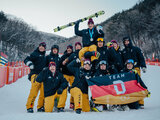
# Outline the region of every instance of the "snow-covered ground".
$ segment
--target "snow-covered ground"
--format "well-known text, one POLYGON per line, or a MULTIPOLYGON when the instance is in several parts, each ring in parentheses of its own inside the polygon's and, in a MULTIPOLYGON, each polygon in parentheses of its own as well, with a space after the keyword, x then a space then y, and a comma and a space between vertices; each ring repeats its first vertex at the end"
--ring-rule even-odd
MULTIPOLYGON (((0 89, 0 120, 52 120, 63 120, 61 119, 70 120, 83 120, 133 120, 160 120, 160 96, 159 92, 160 78, 160 67, 156 66, 148 66, 147 73, 143 74, 142 73, 142 78, 144 82, 145 82, 151 92, 151 97, 145 99, 145 109, 137 110, 133 110, 121 112, 120 111, 110 112, 98 112, 100 113, 95 112, 83 113, 79 115, 74 113, 73 111, 69 110, 69 100, 70 96, 68 95, 67 103, 66 108, 66 112, 62 113, 37 113, 36 110, 36 106, 35 106, 34 110, 36 112, 32 114, 26 113, 26 109, 25 106, 26 102, 30 89, 31 83, 27 80, 27 76, 24 76, 21 80, 20 78, 17 82, 10 85, 6 85, 5 87, 1 88, 0 89)), ((35 104, 36 105, 37 101, 37 99, 35 104)))

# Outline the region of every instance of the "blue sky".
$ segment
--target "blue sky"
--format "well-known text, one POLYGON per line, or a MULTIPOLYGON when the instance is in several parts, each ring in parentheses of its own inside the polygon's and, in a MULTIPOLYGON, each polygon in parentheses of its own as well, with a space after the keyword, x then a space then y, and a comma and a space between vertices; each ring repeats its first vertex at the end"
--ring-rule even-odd
MULTIPOLYGON (((130 8, 134 6, 140 0, 0 0, 0 10, 4 11, 5 13, 14 15, 22 19, 35 28, 40 31, 42 31, 52 33, 66 37, 69 37, 74 36, 74 27, 71 27, 63 30, 59 32, 54 33, 53 29, 58 26, 66 24, 87 16, 101 10, 105 10, 105 15, 98 17, 100 18, 95 18, 94 20, 96 24, 102 22, 116 13, 130 8)), ((85 22, 80 24, 80 29, 82 29, 87 27, 87 22, 85 22)))

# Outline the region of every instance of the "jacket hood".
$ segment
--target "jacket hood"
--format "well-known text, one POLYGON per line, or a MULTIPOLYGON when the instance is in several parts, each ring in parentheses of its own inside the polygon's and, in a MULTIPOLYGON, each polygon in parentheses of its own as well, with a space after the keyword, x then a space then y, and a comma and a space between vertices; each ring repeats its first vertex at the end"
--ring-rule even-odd
POLYGON ((125 45, 125 48, 129 48, 133 46, 132 43, 132 39, 131 41, 130 37, 126 36, 128 37, 124 37, 123 40, 124 47, 125 45), (125 40, 129 40, 129 45, 127 46, 124 44, 125 43, 125 40))

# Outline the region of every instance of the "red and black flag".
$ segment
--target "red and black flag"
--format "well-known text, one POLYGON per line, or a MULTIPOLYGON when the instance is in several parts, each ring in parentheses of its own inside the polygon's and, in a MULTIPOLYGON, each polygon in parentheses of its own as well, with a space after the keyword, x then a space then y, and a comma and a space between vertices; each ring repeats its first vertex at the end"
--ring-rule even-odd
POLYGON ((143 84, 143 85, 139 83, 143 83, 141 79, 137 79, 137 78, 136 74, 132 73, 121 73, 119 74, 110 75, 99 77, 95 77, 88 80, 87 81, 91 91, 93 100, 94 100, 94 103, 99 104, 113 104, 111 105, 118 104, 125 104, 135 102, 147 97, 148 93, 148 91, 146 87, 141 87, 146 85, 143 84))

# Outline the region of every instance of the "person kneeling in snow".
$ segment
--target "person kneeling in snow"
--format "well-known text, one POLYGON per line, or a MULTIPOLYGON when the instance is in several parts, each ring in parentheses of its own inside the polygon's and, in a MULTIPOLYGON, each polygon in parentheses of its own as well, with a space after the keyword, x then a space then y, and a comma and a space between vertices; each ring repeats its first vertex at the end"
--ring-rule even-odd
MULTIPOLYGON (((143 88, 147 89, 146 85, 144 84, 139 75, 137 71, 137 70, 134 69, 134 64, 135 64, 133 59, 128 59, 125 63, 125 67, 123 71, 124 72, 128 72, 135 73, 136 77, 136 78, 140 84, 143 88)), ((140 107, 139 102, 138 101, 133 103, 127 104, 130 109, 139 109, 140 107)), ((126 109, 126 105, 121 105, 121 108, 118 108, 124 111, 126 109)), ((149 94, 150 96, 150 93, 149 94)))
POLYGON ((54 103, 55 98, 59 97, 58 108, 58 112, 62 112, 64 111, 65 103, 66 100, 63 98, 63 94, 65 94, 65 89, 67 89, 68 85, 68 83, 61 73, 57 72, 56 70, 56 66, 55 62, 50 62, 49 65, 49 67, 45 68, 44 69, 38 76, 36 80, 37 88, 39 87, 40 83, 44 82, 43 83, 44 87, 45 105, 45 112, 51 112, 53 111, 54 103))
POLYGON ((77 114, 79 114, 82 112, 80 111, 89 112, 90 110, 90 108, 88 94, 88 87, 87 80, 91 78, 92 74, 91 69, 91 61, 88 59, 84 61, 83 68, 80 68, 81 64, 80 59, 77 58, 77 59, 73 61, 69 64, 68 65, 68 70, 69 70, 74 74, 75 78, 73 83, 69 90, 74 100, 74 107, 77 114))

